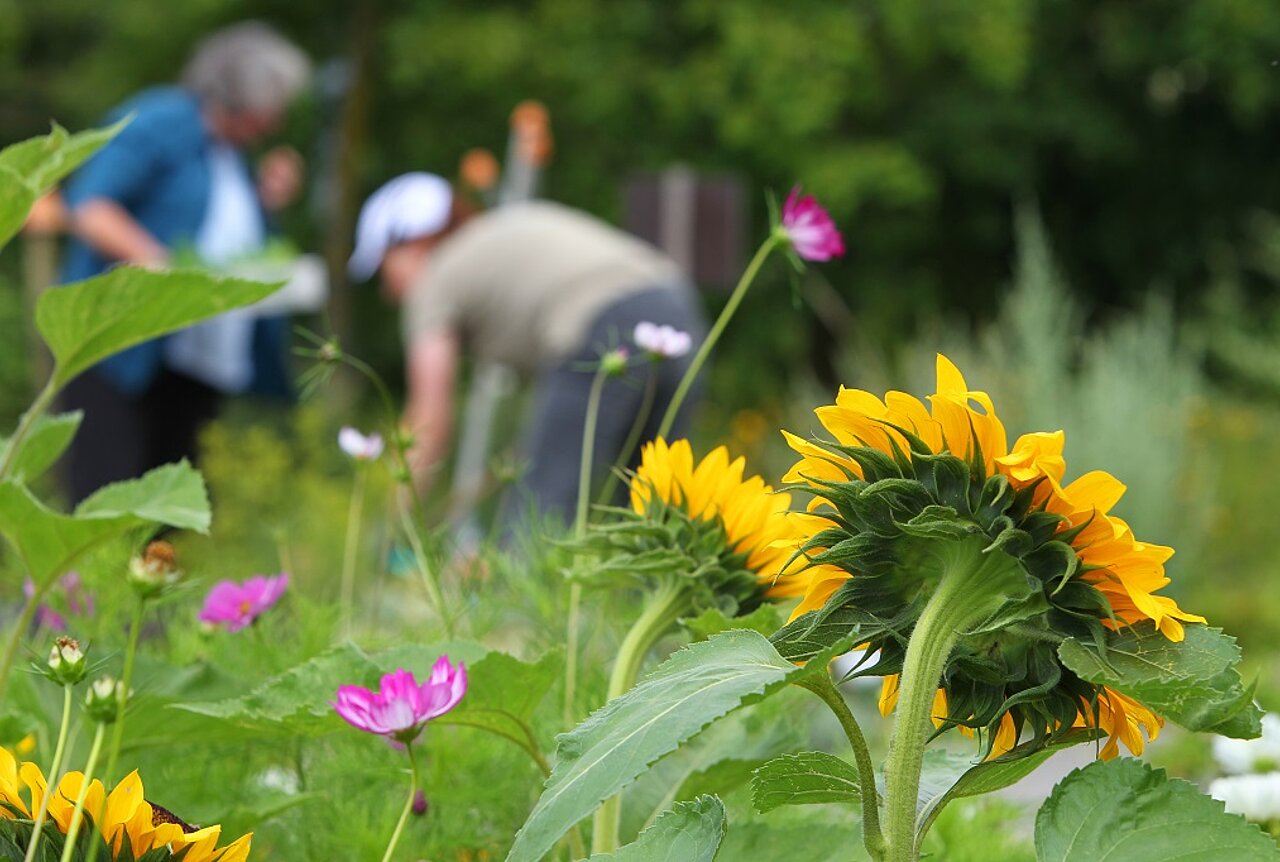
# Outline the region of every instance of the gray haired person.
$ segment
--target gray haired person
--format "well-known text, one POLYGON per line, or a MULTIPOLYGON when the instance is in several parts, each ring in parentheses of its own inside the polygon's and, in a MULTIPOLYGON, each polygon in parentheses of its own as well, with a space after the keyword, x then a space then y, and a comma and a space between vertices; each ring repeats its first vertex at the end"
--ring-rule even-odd
MULTIPOLYGON (((266 238, 266 214, 291 202, 301 185, 301 160, 295 151, 280 148, 264 156, 262 172, 255 179, 244 160, 244 150, 280 129, 289 104, 307 85, 311 65, 301 50, 263 23, 247 22, 219 30, 197 45, 179 85, 147 89, 109 113, 108 121, 131 117, 119 134, 72 177, 64 192, 71 237, 61 277, 65 283, 91 277, 118 263, 166 267, 175 248, 191 248, 211 266, 257 253, 266 238)), ((134 477, 162 463, 195 456, 195 433, 216 414, 222 395, 250 389, 258 372, 251 344, 258 335, 230 324, 218 324, 217 339, 195 337, 191 330, 139 345, 100 363, 67 388, 64 406, 85 411, 85 420, 68 454, 68 490, 77 501, 108 482, 134 477)))

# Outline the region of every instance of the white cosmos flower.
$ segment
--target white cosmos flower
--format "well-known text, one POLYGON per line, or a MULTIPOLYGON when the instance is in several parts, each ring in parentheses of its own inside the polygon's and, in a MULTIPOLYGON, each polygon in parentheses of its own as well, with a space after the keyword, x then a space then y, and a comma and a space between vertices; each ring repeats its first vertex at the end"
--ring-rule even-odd
POLYGON ((384 441, 380 434, 373 433, 366 436, 354 428, 348 426, 341 429, 338 436, 339 445, 343 452, 354 459, 361 461, 368 461, 375 460, 382 454, 384 447, 384 441))
POLYGON ((1214 737, 1212 743, 1214 756, 1222 770, 1229 775, 1239 775, 1280 770, 1280 715, 1269 713, 1262 718, 1262 733, 1259 738, 1250 740, 1235 739, 1218 736, 1214 737))
POLYGON ((1216 779, 1210 784, 1209 792, 1212 797, 1224 802, 1228 812, 1240 815, 1253 822, 1264 823, 1280 819, 1280 771, 1265 774, 1241 775, 1216 779))
POLYGON ((665 324, 659 325, 649 321, 642 321, 636 325, 633 336, 635 344, 653 357, 665 359, 677 358, 688 353, 692 346, 692 338, 690 334, 665 324))

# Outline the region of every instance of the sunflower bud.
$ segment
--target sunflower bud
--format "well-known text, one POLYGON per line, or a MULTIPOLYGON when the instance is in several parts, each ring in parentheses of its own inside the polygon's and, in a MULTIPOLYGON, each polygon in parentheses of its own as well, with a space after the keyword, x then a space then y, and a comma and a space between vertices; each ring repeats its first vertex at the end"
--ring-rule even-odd
POLYGON ((52 647, 46 667, 46 674, 51 680, 62 685, 71 686, 78 684, 87 674, 87 659, 76 640, 68 637, 58 637, 52 647))
POLYGON ((101 724, 113 724, 116 720, 121 701, 127 699, 123 684, 109 676, 105 676, 94 681, 86 692, 85 701, 85 710, 92 721, 101 724))
POLYGON ((159 540, 149 543, 141 556, 135 557, 130 561, 128 575, 129 582, 143 599, 153 597, 180 579, 182 572, 177 568, 175 550, 171 544, 165 541, 159 540))

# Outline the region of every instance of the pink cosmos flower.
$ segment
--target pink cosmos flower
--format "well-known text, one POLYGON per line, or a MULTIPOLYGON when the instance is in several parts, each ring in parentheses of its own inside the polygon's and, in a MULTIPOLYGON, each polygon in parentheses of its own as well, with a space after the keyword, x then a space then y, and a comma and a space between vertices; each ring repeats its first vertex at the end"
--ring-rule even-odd
POLYGON ((659 325, 649 321, 642 321, 636 325, 633 335, 634 344, 655 359, 664 359, 677 358, 688 353, 692 346, 692 337, 688 332, 680 331, 669 325, 659 325))
POLYGON ((340 448, 349 456, 358 461, 369 461, 376 460, 382 454, 384 447, 384 442, 381 434, 373 433, 366 436, 353 427, 348 426, 342 428, 339 433, 338 440, 340 448))
POLYGON ((287 572, 273 577, 256 576, 246 580, 243 584, 229 580, 221 581, 211 589, 198 616, 200 621, 213 625, 223 625, 228 632, 236 632, 252 624, 256 618, 276 604, 287 588, 289 580, 287 572))
POLYGON ((813 196, 800 196, 800 186, 796 185, 791 191, 784 203, 781 226, 796 253, 805 260, 822 262, 845 254, 845 244, 831 217, 813 196))
POLYGON ((445 654, 436 662, 427 681, 419 686, 412 672, 402 669, 383 676, 377 692, 355 685, 340 685, 333 705, 340 717, 358 729, 404 743, 409 743, 416 739, 427 722, 452 710, 461 700, 467 690, 467 677, 464 664, 459 662, 455 669, 445 654))

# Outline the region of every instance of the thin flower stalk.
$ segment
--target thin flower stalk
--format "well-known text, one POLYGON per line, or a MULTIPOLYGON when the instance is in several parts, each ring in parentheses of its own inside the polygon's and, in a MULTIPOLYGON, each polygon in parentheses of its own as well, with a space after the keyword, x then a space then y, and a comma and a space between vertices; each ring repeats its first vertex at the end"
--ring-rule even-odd
POLYGON ((405 748, 410 764, 410 787, 406 802, 382 858, 382 862, 390 862, 403 832, 410 815, 413 811, 419 788, 418 784, 419 780, 418 768, 412 741, 405 743, 405 748))
POLYGON ((60 862, 70 862, 74 857, 78 835, 83 822, 85 798, 88 792, 105 736, 106 725, 99 723, 96 729, 95 734, 70 823, 66 835, 64 847, 60 862))
POLYGON ((112 735, 106 766, 103 776, 106 783, 113 782, 123 737, 126 707, 131 689, 134 667, 145 608, 147 602, 145 598, 139 597, 136 601, 131 622, 129 639, 125 654, 112 735))
MULTIPOLYGON (((64 700, 58 736, 48 775, 50 786, 57 786, 69 732, 71 706, 73 694, 73 685, 64 685, 64 700)), ((43 836, 43 827, 48 811, 48 805, 51 794, 45 792, 34 818, 30 842, 24 858, 24 862, 34 862, 40 841, 43 836)))
MULTIPOLYGON (((593 469, 594 451, 599 410, 604 384, 609 374, 603 363, 595 372, 589 393, 584 424, 574 530, 575 538, 580 540, 585 534, 588 520, 591 475, 593 469)), ((582 590, 581 584, 575 581, 570 587, 568 603, 564 697, 564 723, 566 727, 573 727, 576 715, 576 687, 578 668, 579 636, 582 590)))
POLYGON ((348 508, 347 527, 345 539, 340 594, 340 604, 343 629, 347 638, 352 636, 355 572, 367 476, 367 471, 363 463, 358 463, 348 508))

